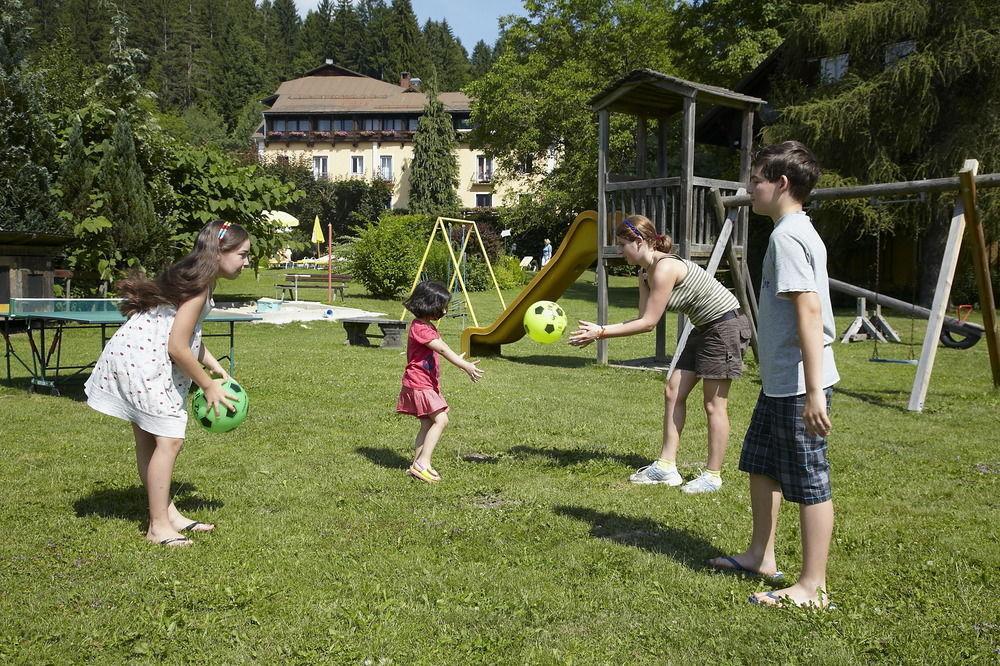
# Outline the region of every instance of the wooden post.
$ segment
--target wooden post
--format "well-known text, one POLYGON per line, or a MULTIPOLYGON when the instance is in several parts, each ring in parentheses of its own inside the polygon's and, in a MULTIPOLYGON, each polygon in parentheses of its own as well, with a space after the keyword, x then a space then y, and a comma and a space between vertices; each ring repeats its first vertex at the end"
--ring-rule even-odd
MULTIPOLYGON (((680 181, 680 199, 679 222, 677 226, 679 238, 675 244, 679 250, 679 255, 684 258, 689 259, 691 254, 691 246, 693 227, 693 188, 694 162, 695 124, 696 103, 693 96, 686 96, 683 101, 683 112, 681 146, 680 181)), ((685 327, 686 317, 678 313, 678 338, 685 327)))
POLYGON ((636 120, 637 124, 636 129, 636 170, 638 178, 647 178, 646 170, 647 156, 647 120, 646 116, 638 116, 636 120))
POLYGON ((328 223, 328 232, 327 236, 328 244, 328 296, 327 303, 333 303, 332 290, 332 239, 333 235, 332 230, 332 223, 328 223))
POLYGON ((959 174, 960 188, 967 224, 967 228, 973 244, 971 251, 974 261, 974 266, 988 349, 994 388, 1000 387, 1000 332, 997 327, 997 320, 994 297, 989 270, 989 261, 983 227, 976 206, 977 197, 975 178, 979 163, 975 160, 967 160, 959 174))
MULTIPOLYGON (((598 202, 598 251, 596 280, 597 284, 597 324, 602 325, 607 325, 608 309, 608 283, 604 252, 604 248, 608 241, 608 227, 606 194, 607 174, 607 156, 609 137, 609 112, 606 108, 598 112, 598 168, 597 172, 598 182, 597 186, 598 202)), ((597 364, 608 365, 608 348, 606 339, 599 339, 596 345, 597 364)))
MULTIPOLYGON (((664 116, 657 119, 657 178, 666 178, 668 174, 667 155, 667 120, 664 116)), ((665 315, 656 323, 654 346, 654 360, 660 361, 666 358, 666 317, 665 315)), ((657 232, 661 234, 667 234, 671 231, 667 227, 668 216, 666 208, 668 203, 666 199, 667 193, 666 187, 658 190, 663 193, 657 197, 657 209, 660 213, 655 220, 657 232)))
MULTIPOLYGON (((728 248, 732 248, 732 236, 734 229, 734 221, 739 211, 734 209, 734 214, 726 218, 721 227, 705 270, 708 274, 714 278, 723 255, 728 248)), ((681 333, 667 373, 667 380, 671 376, 681 355, 693 328, 692 324, 688 320, 681 333)), ((717 190, 713 190, 715 202, 722 201, 717 190)))
MULTIPOLYGON (((926 330, 921 353, 908 405, 909 411, 922 411, 928 389, 938 344, 947 310, 950 294, 959 256, 965 225, 964 203, 960 197, 956 204, 939 273, 929 320, 926 330)), ((973 169, 973 177, 978 166, 973 169)))
MULTIPOLYGON (((725 249, 737 298, 743 312, 748 317, 751 327, 751 345, 755 358, 759 359, 757 335, 756 307, 751 308, 750 296, 748 290, 749 281, 745 279, 745 266, 740 264, 730 234, 729 241, 725 245, 725 249)), ((723 204, 722 195, 717 188, 712 188, 712 197, 717 219, 735 223, 739 214, 739 208, 730 209, 728 216, 723 204)), ((736 195, 742 195, 745 191, 741 188, 736 195)))
MULTIPOLYGON (((752 152, 753 142, 754 108, 748 108, 744 110, 741 132, 740 159, 740 181, 746 186, 748 185, 751 171, 752 152)), ((745 264, 747 259, 748 245, 748 233, 750 208, 740 208, 740 215, 738 219, 738 233, 734 233, 734 243, 744 249, 739 259, 745 264)))

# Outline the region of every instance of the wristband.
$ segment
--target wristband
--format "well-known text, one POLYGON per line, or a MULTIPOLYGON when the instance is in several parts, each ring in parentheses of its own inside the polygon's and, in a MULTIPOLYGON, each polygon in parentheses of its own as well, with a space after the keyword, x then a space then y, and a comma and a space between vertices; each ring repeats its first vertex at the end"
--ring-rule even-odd
POLYGON ((600 328, 600 330, 597 335, 597 339, 604 339, 606 335, 605 327, 603 324, 600 328))

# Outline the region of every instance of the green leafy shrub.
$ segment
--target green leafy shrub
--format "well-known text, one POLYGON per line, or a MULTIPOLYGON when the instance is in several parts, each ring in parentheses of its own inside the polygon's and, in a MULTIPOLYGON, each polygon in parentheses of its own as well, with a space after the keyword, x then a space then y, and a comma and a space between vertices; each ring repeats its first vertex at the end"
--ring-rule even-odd
POLYGON ((410 287, 425 245, 431 222, 428 217, 420 215, 402 216, 383 214, 376 223, 370 223, 361 229, 354 244, 351 268, 353 276, 375 297, 388 298, 396 297, 410 287))
POLYGON ((500 255, 493 264, 494 271, 499 285, 501 289, 511 289, 519 287, 529 282, 530 276, 521 268, 519 260, 515 257, 506 255, 500 255))

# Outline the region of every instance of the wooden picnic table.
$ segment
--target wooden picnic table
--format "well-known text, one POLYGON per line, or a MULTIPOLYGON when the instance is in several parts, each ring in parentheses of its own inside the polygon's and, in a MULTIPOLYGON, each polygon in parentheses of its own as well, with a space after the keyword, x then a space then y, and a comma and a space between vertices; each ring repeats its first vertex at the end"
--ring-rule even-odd
POLYGON ((311 273, 288 273, 284 275, 285 282, 275 285, 277 297, 283 299, 286 293, 290 295, 293 300, 299 300, 299 288, 326 288, 328 284, 332 286, 333 292, 339 294, 342 300, 345 298, 344 293, 346 287, 350 282, 353 276, 346 274, 334 274, 328 278, 327 274, 311 273))

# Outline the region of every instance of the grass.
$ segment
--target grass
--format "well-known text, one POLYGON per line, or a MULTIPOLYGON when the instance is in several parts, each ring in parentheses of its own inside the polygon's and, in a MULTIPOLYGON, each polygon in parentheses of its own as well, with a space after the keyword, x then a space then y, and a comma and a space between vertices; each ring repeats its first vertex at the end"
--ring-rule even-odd
MULTIPOLYGON (((251 418, 234 433, 213 436, 193 424, 175 473, 176 501, 185 513, 220 526, 184 551, 151 547, 141 538, 145 509, 127 425, 88 409, 78 383, 61 397, 28 394, 23 373, 0 390, 4 456, 0 456, 0 582, 0 659, 5 663, 457 663, 896 663, 997 662, 1000 646, 998 507, 1000 503, 1000 394, 991 388, 985 343, 966 351, 940 349, 924 413, 906 412, 913 367, 868 364, 869 344, 835 346, 842 380, 835 395, 831 452, 837 520, 828 580, 839 610, 827 613, 752 608, 745 598, 765 583, 705 571, 704 559, 744 548, 751 528, 746 477, 736 470, 739 447, 759 386, 755 364, 731 392, 732 445, 719 494, 689 498, 672 489, 630 486, 625 477, 659 450, 663 382, 659 374, 593 366, 592 350, 524 342, 505 348, 505 358, 482 360, 487 377, 476 386, 445 363, 443 383, 453 414, 434 461, 446 481, 431 487, 404 478, 417 422, 392 413, 404 359, 397 351, 347 347, 342 326, 323 321, 238 328, 236 376, 251 392, 251 418)), ((705 456, 705 419, 693 401, 679 462, 686 477, 694 475, 705 456)), ((778 564, 793 577, 801 564, 796 507, 785 505, 779 527, 778 564)), ((273 296, 274 271, 222 284, 216 298, 273 296)), ((560 302, 573 317, 594 318, 593 274, 586 274, 560 302)), ((635 316, 632 281, 615 278, 612 293, 612 322, 635 316)), ((613 359, 650 355, 651 335, 613 342, 613 359)), ((347 304, 398 316, 399 303, 373 300, 352 289, 347 304)), ((84 361, 96 353, 97 339, 80 330, 66 350, 84 361)), ((494 295, 475 295, 480 322, 490 322, 500 309, 494 295)), ((445 340, 457 348, 461 319, 442 323, 445 340)), ((892 320, 903 336, 910 333, 909 319, 892 320)))

